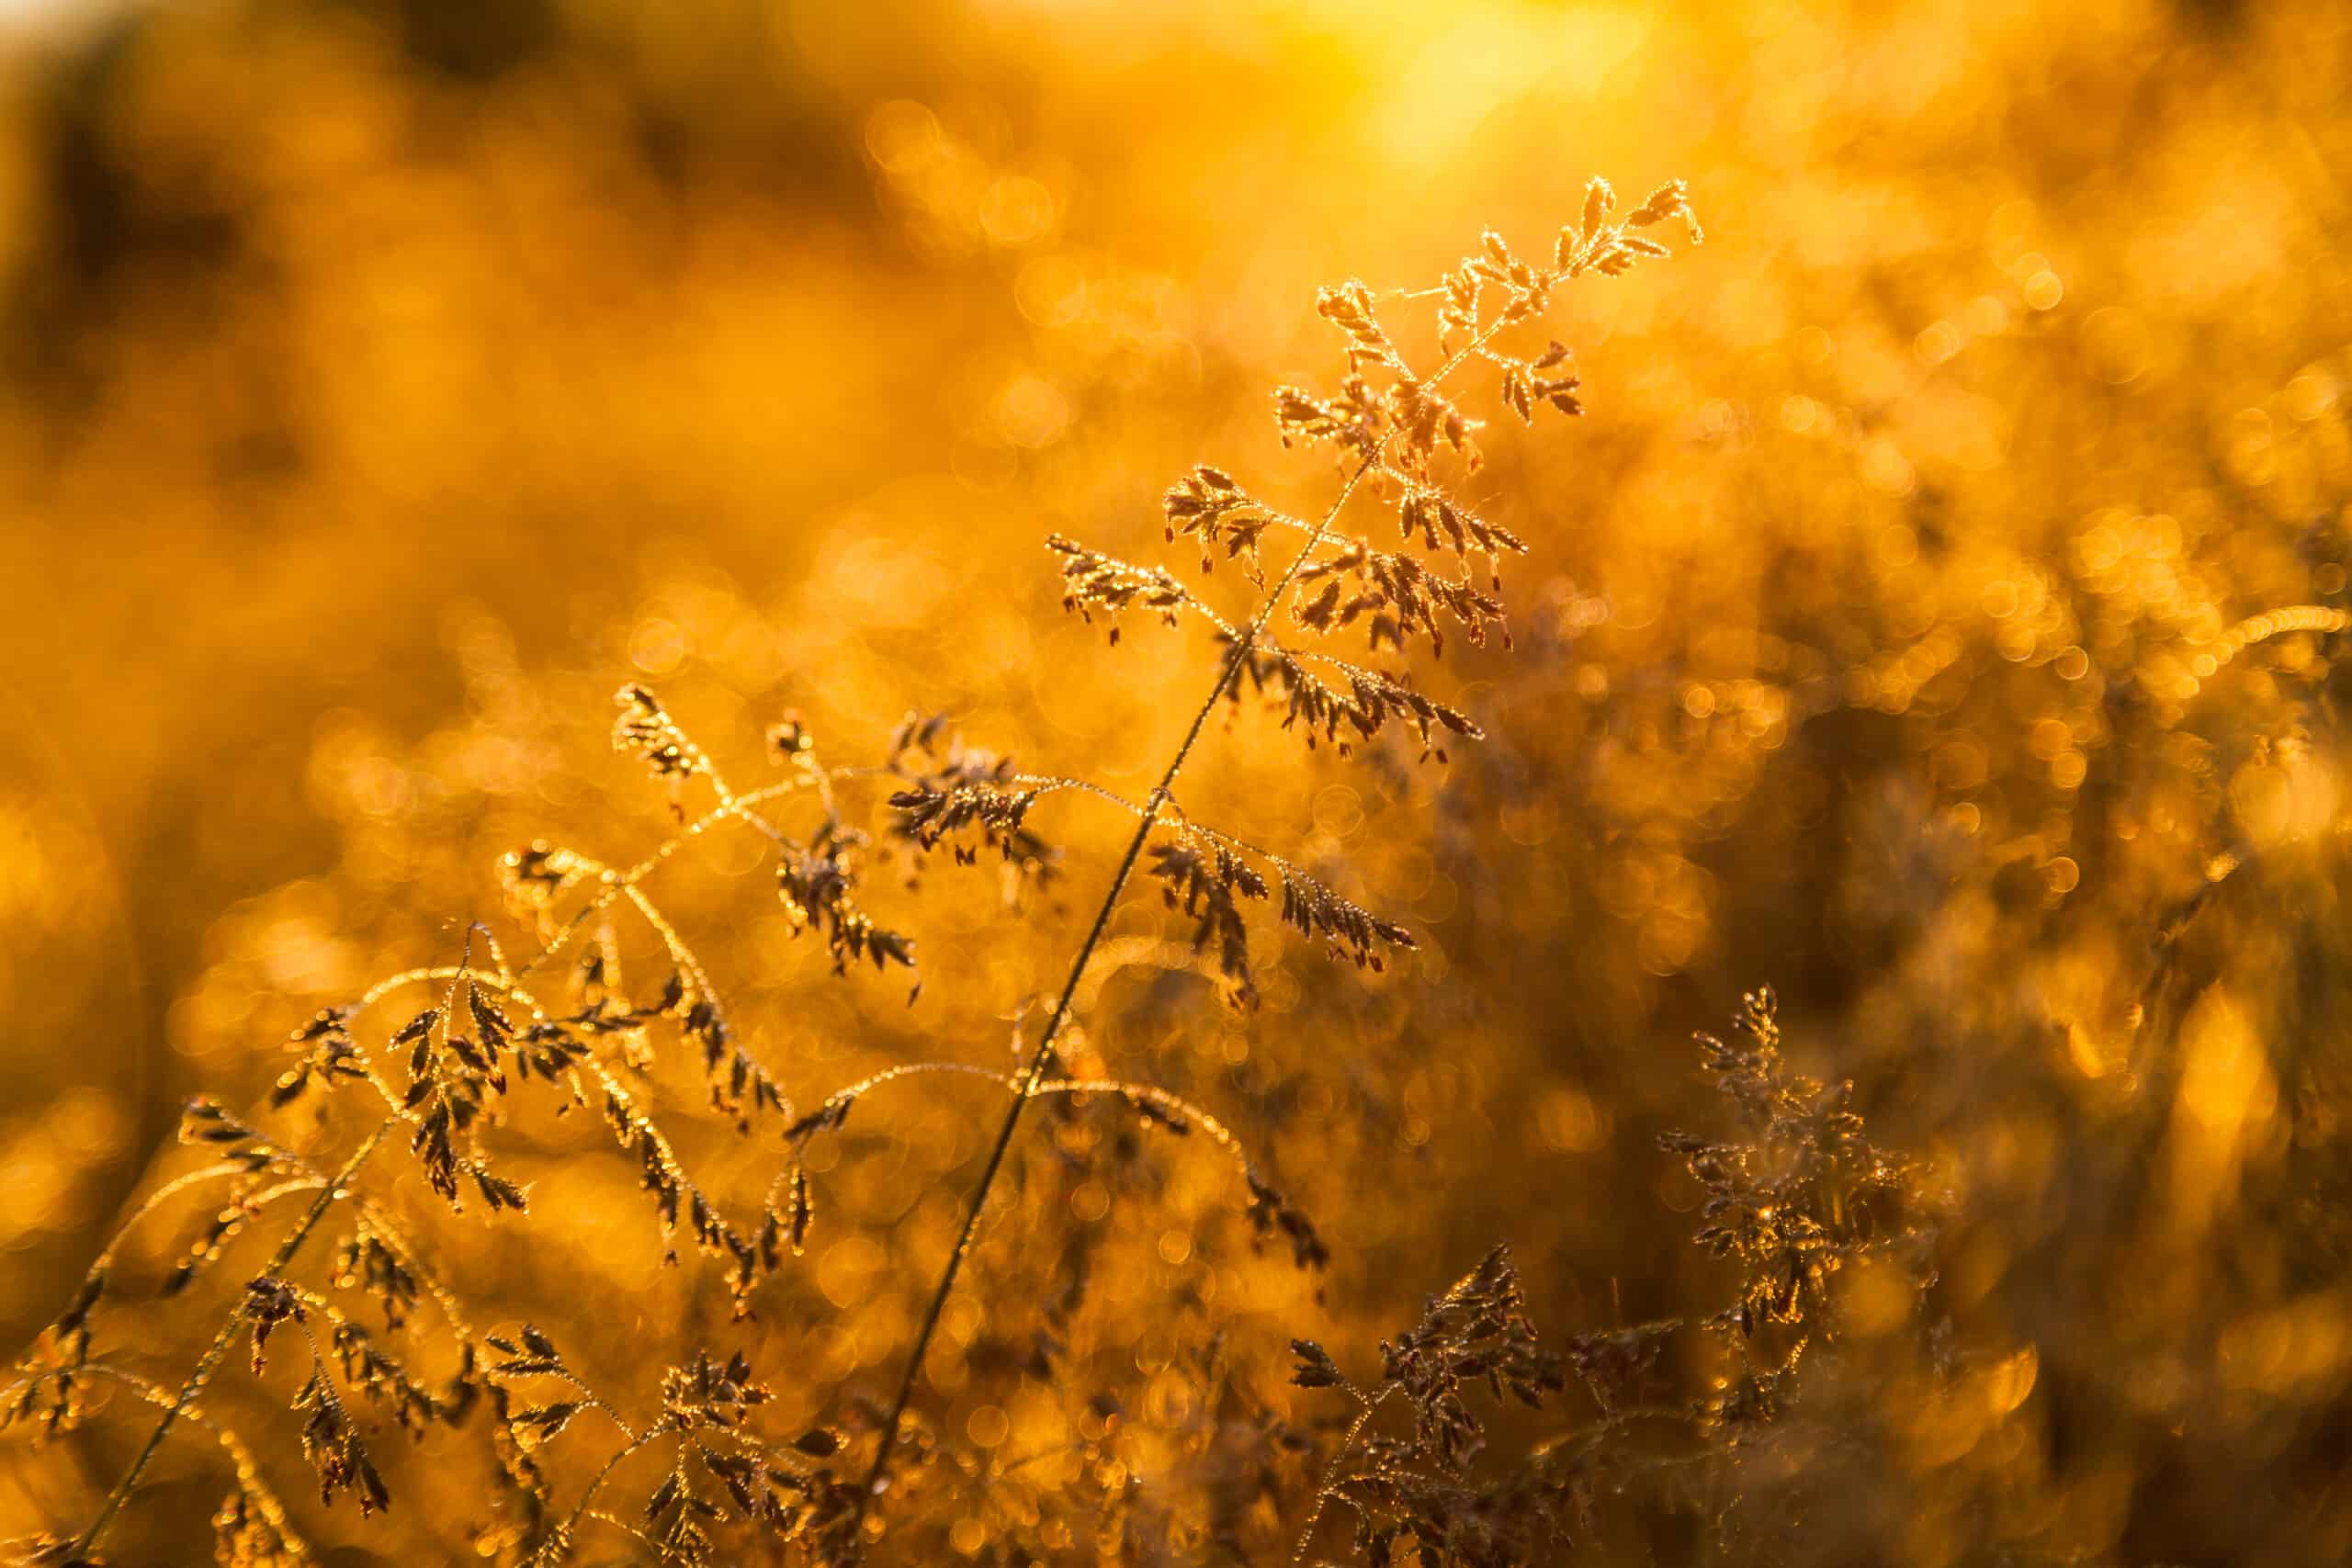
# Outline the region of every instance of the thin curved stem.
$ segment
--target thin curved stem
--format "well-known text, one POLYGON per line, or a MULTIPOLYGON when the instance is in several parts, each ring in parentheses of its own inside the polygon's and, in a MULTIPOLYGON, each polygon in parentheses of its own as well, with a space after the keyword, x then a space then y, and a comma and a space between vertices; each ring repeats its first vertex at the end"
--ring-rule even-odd
MULTIPOLYGON (((1198 1127, 1250 1180, 1262 1179, 1243 1142, 1221 1120, 1203 1107, 1157 1085, 1105 1078, 1063 1078, 1039 1079, 1030 1086, 1030 1098, 1101 1094, 1149 1103, 1177 1119, 1183 1133, 1198 1127)), ((828 1107, 856 1100, 874 1089, 898 1080, 930 1075, 973 1077, 1010 1091, 1017 1091, 1020 1080, 1015 1074, 969 1063, 929 1061, 905 1064, 877 1071, 833 1094, 824 1102, 828 1107)), ((763 1197, 763 1207, 772 1209, 795 1170, 805 1169, 797 1152, 794 1161, 780 1168, 763 1197)))
POLYGON ((94 1274, 111 1266, 117 1249, 122 1246, 131 1227, 178 1193, 205 1181, 225 1177, 252 1173, 252 1167, 241 1161, 224 1161, 190 1170, 164 1183, 131 1206, 116 1224, 111 1236, 85 1275, 94 1274))
MULTIPOLYGON (((182 1411, 185 1417, 209 1432, 231 1459, 241 1489, 255 1502, 267 1524, 301 1562, 313 1561, 308 1547, 296 1532, 281 1500, 268 1485, 249 1447, 235 1430, 193 1409, 182 1411)), ((121 1383, 147 1403, 164 1410, 173 1407, 173 1394, 142 1376, 104 1363, 91 1362, 74 1370, 74 1375, 96 1375, 121 1383)))
POLYGON ((1349 1392, 1355 1394, 1363 1407, 1332 1457, 1317 1489, 1312 1508, 1295 1546, 1292 1560, 1294 1564, 1302 1562, 1339 1482, 1340 1472, 1366 1426, 1382 1404, 1395 1393, 1397 1385, 1388 1384, 1375 1396, 1367 1397, 1350 1385, 1349 1392))
POLYGON ((586 1487, 571 1513, 549 1541, 550 1546, 567 1542, 583 1517, 589 1516, 594 1498, 618 1466, 629 1457, 670 1433, 672 1429, 664 1424, 658 1422, 641 1434, 630 1438, 624 1447, 611 1454, 586 1487))

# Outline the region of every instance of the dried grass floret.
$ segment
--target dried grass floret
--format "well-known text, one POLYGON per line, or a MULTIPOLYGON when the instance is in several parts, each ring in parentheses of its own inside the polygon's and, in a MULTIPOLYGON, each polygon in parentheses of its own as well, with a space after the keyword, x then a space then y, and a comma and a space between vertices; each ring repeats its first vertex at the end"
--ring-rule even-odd
POLYGON ((854 897, 859 879, 858 854, 868 840, 860 831, 829 822, 806 846, 788 848, 779 859, 776 875, 780 900, 794 931, 820 929, 836 974, 843 973, 854 964, 868 959, 877 970, 894 963, 910 968, 914 963, 913 939, 876 924, 854 897))
POLYGON ((1737 1299, 1708 1320, 1710 1327, 1735 1339, 1767 1378, 1790 1371, 1815 1336, 1834 1337, 1838 1325, 1831 1277, 1859 1258, 1880 1253, 1917 1259, 1932 1237, 1936 1200, 1917 1162, 1875 1145, 1852 1106, 1852 1082, 1830 1084, 1788 1071, 1782 1056, 1774 994, 1769 987, 1747 996, 1731 1038, 1699 1036, 1704 1066, 1734 1107, 1747 1136, 1721 1142, 1674 1131, 1661 1136, 1662 1146, 1682 1157, 1705 1194, 1695 1240, 1706 1250, 1740 1267, 1737 1299))
POLYGON ((1406 1543, 1450 1561, 1497 1565, 1517 1561, 1509 1542, 1484 1527, 1485 1508, 1466 1470, 1484 1442, 1485 1426, 1464 1395, 1473 1386, 1484 1386, 1493 1400, 1509 1395, 1534 1409, 1566 1385, 1562 1358, 1539 1347, 1508 1248, 1498 1247, 1450 1290, 1430 1299, 1417 1325, 1382 1346, 1382 1376, 1367 1386, 1349 1379, 1332 1356, 1314 1340, 1294 1339, 1294 1384, 1304 1389, 1339 1389, 1355 1404, 1356 1415, 1329 1462, 1293 1557, 1303 1560, 1327 1506, 1336 1502, 1356 1516, 1356 1552, 1374 1562, 1390 1562, 1406 1543), (1395 1401, 1410 1411, 1411 1431, 1397 1438, 1366 1434, 1376 1414, 1395 1401))
POLYGON ((352 1493, 364 1516, 390 1506, 390 1495, 339 1393, 310 1325, 310 1306, 301 1293, 282 1280, 262 1276, 249 1282, 243 1309, 251 1326, 253 1368, 257 1376, 264 1370, 266 1345, 277 1325, 291 1320, 308 1345, 311 1364, 309 1376, 293 1398, 292 1408, 306 1415, 300 1429, 301 1448, 318 1480, 322 1503, 331 1504, 339 1493, 352 1493))

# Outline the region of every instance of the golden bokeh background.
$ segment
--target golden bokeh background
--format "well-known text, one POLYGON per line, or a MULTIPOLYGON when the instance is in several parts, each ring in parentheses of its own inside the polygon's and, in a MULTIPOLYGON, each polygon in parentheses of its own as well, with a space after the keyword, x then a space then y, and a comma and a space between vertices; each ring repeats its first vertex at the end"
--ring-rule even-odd
MULTIPOLYGON (((1749 1483, 1806 1532, 1740 1536, 1741 1561, 2327 1562, 2352 1554, 2352 1322, 2342 631, 2352 511, 2352 23, 2325 4, 1245 4, 226 1, 10 12, 0 101, 0 1329, 30 1343, 169 1147, 187 1095, 251 1103, 288 1065, 287 1031, 390 972, 453 959, 469 920, 516 937, 497 857, 542 837, 626 864, 664 836, 666 800, 605 743, 615 685, 644 681, 729 771, 755 775, 765 725, 796 709, 836 764, 876 761, 910 709, 1037 769, 1147 794, 1216 666, 1204 639, 1136 624, 1117 646, 1062 610, 1047 532, 1157 559, 1161 489, 1204 460, 1272 493, 1313 494, 1329 465, 1274 441, 1268 389, 1333 377, 1318 284, 1424 285, 1490 228, 1539 249, 1600 173, 1632 195, 1685 177, 1708 242, 1627 279, 1570 287, 1552 321, 1579 356, 1589 417, 1498 434, 1474 493, 1533 547, 1507 575, 1517 650, 1452 649, 1424 682, 1488 731, 1441 765, 1401 743, 1311 756, 1246 704, 1186 773, 1184 808, 1294 856, 1423 939, 1412 957, 1368 981, 1266 924, 1255 1013, 1182 971, 1113 970, 1084 990, 1071 1070, 1162 1084, 1219 1115, 1323 1231, 1326 1274, 1253 1250, 1231 1168, 1100 1103, 1038 1117, 932 1359, 921 1407, 972 1472, 908 1511, 893 1561, 1285 1561, 1312 1476, 1252 1493, 1239 1427, 1329 1416, 1286 1382, 1295 1334, 1358 1364, 1497 1240, 1511 1243, 1546 1338, 1704 1310, 1723 1269, 1689 1245, 1699 1190, 1656 1138, 1717 1115, 1686 1037, 1771 982, 1794 1057, 1951 1182, 1932 1313, 1983 1377, 1932 1398, 1892 1372, 1820 1374, 1848 1436, 1749 1483)), ((818 1228, 743 1335, 712 1264, 664 1269, 632 1168, 605 1143, 526 1118, 512 1142, 536 1212, 500 1235, 443 1218, 411 1170, 392 1185, 485 1323, 532 1317, 640 1403, 688 1346, 747 1344, 790 1431, 887 1395, 1001 1103, 983 1089, 912 1079, 820 1145, 818 1228)), ((1023 1001, 1057 988, 1118 851, 1119 818, 1057 798, 1036 819, 1068 851, 1052 882, 1021 892, 992 864, 877 876, 868 902, 922 942, 923 989, 830 966, 778 914, 758 840, 699 840, 658 890, 762 1055, 805 1103, 898 1061, 1003 1063, 1023 1001)), ((135 1411, 44 1449, 0 1447, 0 1530, 76 1529, 137 1442, 135 1411)), ((426 1562, 469 1551, 486 1507, 445 1475, 446 1508, 300 1513, 322 1558, 426 1562)), ((222 1483, 196 1443, 164 1461, 116 1540, 117 1562, 190 1562, 222 1483)), ((673 1089, 681 1154, 711 1190, 756 1203, 777 1143, 702 1119, 692 1070, 673 1089)), ((104 1317, 175 1383, 235 1288, 228 1269, 197 1309, 104 1317)), ((1692 1549, 1686 1511, 1659 1502, 1594 1532, 1595 1561, 1668 1561, 1692 1549)), ((1132 953, 1190 931, 1138 886, 1113 927, 1132 953)), ((1861 1292, 1854 1368, 1908 1320, 1861 1292)), ((1573 1407, 1497 1428, 1506 1455, 1584 1420, 1573 1407)), ((160 1272, 204 1214, 200 1203, 132 1247, 160 1272)), ((282 1406, 232 1367, 220 1410, 282 1406)), ((306 1502, 291 1432, 264 1453, 306 1502)), ((353 1127, 300 1113, 322 1148, 353 1127)))

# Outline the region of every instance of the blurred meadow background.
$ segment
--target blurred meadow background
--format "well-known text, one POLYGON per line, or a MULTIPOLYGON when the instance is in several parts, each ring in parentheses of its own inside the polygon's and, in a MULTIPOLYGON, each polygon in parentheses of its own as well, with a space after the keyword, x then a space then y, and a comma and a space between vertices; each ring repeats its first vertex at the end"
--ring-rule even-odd
MULTIPOLYGON (((1713 1309, 1728 1269, 1690 1243, 1702 1188, 1658 1134, 1723 1127, 1690 1037, 1770 983, 1794 1066, 1852 1089, 1873 1137, 1935 1172, 1934 1363, 1904 1351, 1916 1303, 1861 1270, 1807 1410, 1694 1501, 1672 1479, 1596 1483, 1577 1546, 1595 1561, 2329 1562, 2352 1555, 2352 1033, 2343 615, 2352 524, 2352 18, 2324 3, 1181 5, 226 1, 9 6, 0 39, 0 1335, 14 1351, 57 1315, 130 1199, 165 1172, 187 1096, 252 1104, 288 1066, 288 1031, 396 969, 452 960, 474 919, 520 945, 497 859, 542 838, 628 864, 669 830, 664 797, 606 743, 616 685, 646 682, 726 771, 758 779, 766 726, 794 710, 836 764, 879 760, 910 709, 1035 769, 1147 794, 1216 667, 1199 635, 1065 616, 1047 532, 1158 559, 1160 491, 1204 460, 1277 494, 1325 485, 1329 459, 1276 443, 1269 389, 1330 377, 1318 285, 1423 286, 1490 229, 1542 251, 1598 173, 1632 197, 1687 178, 1707 243, 1624 280, 1566 287, 1550 329, 1577 351, 1589 415, 1498 440, 1472 493, 1532 546, 1507 568, 1517 652, 1451 647, 1423 683, 1487 730, 1441 765, 1401 740, 1307 757, 1245 697, 1179 788, 1186 811, 1285 852, 1420 939, 1386 974, 1363 977, 1265 922, 1253 1012, 1160 953, 1192 926, 1137 886, 1060 1052, 1069 1072, 1163 1084, 1227 1122, 1330 1249, 1320 1274, 1254 1246, 1230 1166, 1097 1102, 1037 1114, 943 1326, 917 1405, 945 1456, 877 1548, 891 1561, 1285 1561, 1307 1510, 1334 1411, 1289 1382, 1295 1335, 1363 1369, 1434 1292, 1508 1241, 1546 1344, 1713 1309)), ((513 1134, 527 1227, 444 1226, 431 1248, 484 1322, 537 1320, 605 1382, 652 1397, 647 1345, 745 1344, 787 1433, 887 1398, 1003 1101, 944 1077, 906 1083, 812 1146, 810 1244, 733 1330, 715 1264, 664 1268, 628 1158, 544 1117, 513 1134)), ((831 969, 779 911, 755 840, 697 840, 660 885, 751 1045, 804 1104, 896 1062, 1007 1063, 1023 1002, 1057 989, 1127 825, 1061 800, 1033 823, 1064 848, 1050 877, 881 858, 865 901, 919 942, 923 983, 831 969)), ((292 1435, 257 1445, 322 1559, 497 1556, 485 1494, 401 1454, 390 1524, 311 1506, 292 1435)), ((0 1535, 79 1529, 139 1439, 136 1410, 47 1446, 0 1444, 0 1535)), ((222 1472, 199 1441, 166 1450, 113 1542, 114 1562, 197 1561, 222 1472)), ((687 1121, 679 1151, 711 1191, 756 1203, 777 1138, 687 1121)), ((243 1276, 232 1264, 135 1347, 175 1386, 243 1276)), ((1599 1420, 1574 1393, 1490 1434, 1503 1468, 1599 1420)), ((198 1202, 128 1242, 123 1271, 159 1277, 207 1213, 198 1202)), ((1696 1401, 1720 1371, 1696 1340, 1655 1374, 1696 1401)), ((282 1407, 232 1365, 208 1409, 282 1407)), ((322 1147, 351 1127, 294 1111, 322 1147)))

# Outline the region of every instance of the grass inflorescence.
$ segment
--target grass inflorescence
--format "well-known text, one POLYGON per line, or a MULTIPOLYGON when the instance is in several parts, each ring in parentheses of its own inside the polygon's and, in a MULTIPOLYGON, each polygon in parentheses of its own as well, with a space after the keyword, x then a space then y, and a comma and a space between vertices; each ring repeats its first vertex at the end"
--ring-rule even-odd
MULTIPOLYGON (((289 1065, 252 1114, 203 1097, 188 1103, 180 1136, 209 1163, 173 1177, 125 1223, 138 1225, 184 1193, 210 1189, 219 1201, 151 1306, 118 1286, 111 1243, 23 1364, 7 1408, 55 1437, 78 1427, 115 1372, 109 1348, 140 1311, 169 1311, 289 1198, 303 1200, 175 1393, 133 1383, 162 1412, 85 1525, 31 1547, 36 1561, 93 1561, 180 1424, 202 1420, 238 1461, 216 1525, 224 1561, 304 1562, 312 1552, 243 1437, 201 1413, 233 1343, 244 1338, 258 1379, 291 1347, 302 1379, 286 1402, 322 1505, 399 1516, 402 1491, 387 1475, 385 1421, 408 1440, 483 1420, 498 1502, 477 1543, 487 1555, 548 1564, 572 1557, 588 1529, 611 1530, 668 1562, 732 1562, 752 1546, 847 1563, 890 1539, 899 1472, 938 1466, 938 1437, 916 1423, 925 1363, 1032 1102, 1080 1098, 1117 1105, 1141 1130, 1214 1144, 1240 1175, 1250 1228, 1314 1271, 1330 1258, 1316 1224, 1210 1109, 1159 1086, 1063 1070, 1080 998, 1133 878, 1148 878, 1190 935, 1191 955, 1243 1010, 1258 1003, 1255 922, 1266 916, 1369 972, 1417 944, 1408 923, 1368 908, 1299 860, 1193 816, 1176 788, 1226 705, 1268 693, 1282 728, 1345 756, 1398 729, 1425 762, 1483 733, 1469 713, 1420 689, 1409 655, 1510 637, 1501 568, 1528 546, 1474 505, 1461 486, 1484 460, 1464 383, 1475 371, 1517 420, 1583 412, 1571 351, 1554 339, 1521 349, 1562 288, 1668 254, 1657 235, 1676 220, 1700 237, 1679 181, 1625 212, 1596 179, 1577 220, 1534 258, 1491 232, 1433 288, 1386 297, 1354 280, 1321 292, 1317 311, 1343 339, 1343 374, 1328 393, 1284 386, 1273 397, 1281 441, 1329 454, 1337 475, 1321 512, 1296 516, 1252 495, 1222 468, 1197 465, 1162 497, 1166 540, 1197 544, 1204 574, 1231 569, 1238 603, 1054 534, 1068 610, 1119 635, 1135 611, 1200 630, 1209 670, 1182 736, 1139 799, 1079 775, 1036 774, 953 738, 944 718, 909 717, 873 764, 832 766, 796 715, 768 730, 775 782, 741 790, 647 685, 620 688, 611 741, 662 789, 673 831, 627 866, 540 840, 505 856, 500 869, 514 931, 468 925, 451 962, 401 970, 292 1032, 289 1065), (762 1427, 772 1388, 740 1351, 695 1342, 660 1380, 658 1408, 599 1386, 536 1324, 475 1325, 465 1293, 410 1239, 386 1161, 404 1155, 449 1221, 517 1229, 567 1202, 561 1172, 536 1179, 501 1150, 501 1129, 530 1113, 594 1117, 632 1171, 668 1262, 688 1250, 708 1260, 741 1322, 825 1224, 808 1155, 874 1100, 937 1075, 989 1081, 1007 1096, 886 1404, 844 1406, 840 1422, 777 1435, 762 1427), (799 1106, 650 886, 686 844, 718 833, 744 834, 770 863, 786 929, 821 943, 834 975, 919 969, 917 936, 869 909, 873 870, 901 856, 996 857, 1022 879, 1080 878, 1038 827, 1061 802, 1108 807, 1132 823, 1053 1001, 1006 1071, 953 1060, 899 1062, 799 1106), (743 1210, 695 1175, 654 1069, 683 1060, 702 1078, 706 1117, 777 1148, 763 1201, 743 1210), (268 1131, 273 1120, 328 1113, 364 1129, 339 1157, 268 1131), (1414 363, 1388 322, 1396 306, 1435 305, 1434 358, 1414 363), (605 1457, 568 1497, 549 1457, 601 1442, 605 1457), (661 961, 641 976, 616 924, 634 920, 661 961), (890 818, 880 844, 847 802, 877 796, 890 818), (368 1329, 345 1302, 373 1301, 384 1328, 368 1329), (1375 511, 1392 519, 1391 543, 1358 530, 1375 511), (650 1476, 640 1495, 615 1502, 624 1473, 650 1476), (1355 634, 1364 650, 1343 658, 1328 648, 1355 634)), ((1500 1252, 1396 1349, 1384 1391, 1408 1390, 1450 1464, 1466 1456, 1476 1425, 1451 1392, 1518 1288, 1500 1252)), ((1514 1309, 1506 1314, 1514 1388, 1559 1386, 1514 1309)))

